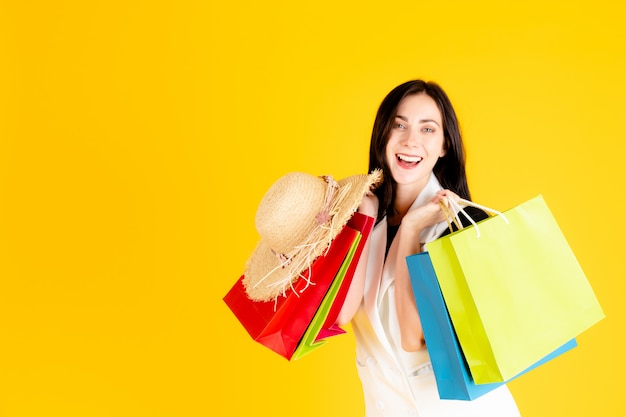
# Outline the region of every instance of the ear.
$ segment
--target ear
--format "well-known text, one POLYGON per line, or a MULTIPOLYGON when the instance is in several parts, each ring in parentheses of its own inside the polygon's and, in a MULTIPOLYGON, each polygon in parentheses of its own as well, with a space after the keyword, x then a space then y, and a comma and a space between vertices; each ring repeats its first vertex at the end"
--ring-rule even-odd
POLYGON ((447 144, 445 140, 444 139, 444 143, 442 145, 441 151, 439 156, 440 158, 445 156, 447 152, 447 148, 446 146, 447 144))

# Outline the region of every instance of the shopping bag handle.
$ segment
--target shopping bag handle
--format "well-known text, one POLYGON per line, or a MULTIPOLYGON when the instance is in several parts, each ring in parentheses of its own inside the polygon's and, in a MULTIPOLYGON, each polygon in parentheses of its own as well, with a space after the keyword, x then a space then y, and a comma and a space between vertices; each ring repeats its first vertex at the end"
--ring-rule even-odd
MULTIPOLYGON (((466 206, 470 206, 478 208, 488 213, 492 213, 497 215, 503 219, 507 225, 509 221, 503 213, 497 210, 472 202, 472 201, 460 198, 458 201, 466 206)), ((478 226, 476 222, 464 211, 462 206, 452 199, 448 198, 447 200, 449 204, 455 212, 459 212, 463 214, 470 222, 475 228, 477 234, 477 238, 480 238, 480 231, 478 226)), ((463 228, 459 218, 457 214, 452 217, 456 220, 455 223, 459 229, 459 230, 463 228)), ((446 206, 446 210, 444 210, 449 227, 451 228, 451 224, 447 216, 453 214, 448 211, 446 206)))
POLYGON ((443 212, 446 222, 447 220, 448 227, 451 233, 454 231, 452 224, 453 223, 455 224, 458 230, 462 229, 463 227, 458 217, 450 211, 448 205, 443 199, 439 201, 441 211, 443 212))

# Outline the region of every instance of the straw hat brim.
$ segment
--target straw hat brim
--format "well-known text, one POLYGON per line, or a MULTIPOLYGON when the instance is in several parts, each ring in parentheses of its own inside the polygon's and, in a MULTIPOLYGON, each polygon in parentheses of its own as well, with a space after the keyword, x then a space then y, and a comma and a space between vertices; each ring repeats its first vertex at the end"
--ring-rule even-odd
MULTIPOLYGON (((333 240, 348 222, 360 204, 366 192, 379 185, 382 180, 382 170, 376 170, 369 174, 354 175, 337 181, 339 188, 340 201, 338 203, 336 212, 329 225, 330 229, 323 237, 313 242, 303 242, 304 245, 309 245, 307 250, 302 253, 301 259, 295 259, 297 269, 282 267, 282 263, 266 242, 260 240, 246 264, 243 282, 246 291, 249 298, 255 301, 270 301, 284 295, 303 272, 307 270, 316 258, 323 254, 333 240)), ((311 281, 315 281, 315 277, 310 277, 311 281)))

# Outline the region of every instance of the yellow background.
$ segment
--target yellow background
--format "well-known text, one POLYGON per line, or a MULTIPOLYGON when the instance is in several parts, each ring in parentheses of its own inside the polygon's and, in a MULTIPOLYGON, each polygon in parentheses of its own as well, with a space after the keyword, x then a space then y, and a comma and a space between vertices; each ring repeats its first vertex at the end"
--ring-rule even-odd
POLYGON ((377 106, 391 87, 418 76, 440 82, 457 108, 467 145, 470 183, 475 201, 504 210, 541 192, 552 209, 597 294, 608 317, 579 337, 576 349, 509 384, 524 417, 624 415, 624 330, 625 146, 623 98, 626 94, 624 13, 620 0, 559 2, 363 1, 63 1, 49 2, 1 0, 0 5, 0 416, 362 416, 364 408, 353 358, 353 335, 340 336, 306 358, 291 363, 251 340, 221 300, 239 275, 257 240, 252 217, 264 192, 280 175, 295 170, 341 177, 366 171, 370 129, 377 106))

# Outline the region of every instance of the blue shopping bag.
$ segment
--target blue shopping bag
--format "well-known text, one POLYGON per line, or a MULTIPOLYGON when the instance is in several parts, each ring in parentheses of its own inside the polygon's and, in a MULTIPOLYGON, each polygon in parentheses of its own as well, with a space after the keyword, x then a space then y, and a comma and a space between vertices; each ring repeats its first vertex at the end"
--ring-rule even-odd
POLYGON ((428 253, 424 252, 406 258, 411 281, 418 309, 426 343, 432 364, 440 399, 467 400, 473 400, 489 392, 511 380, 561 355, 577 346, 576 340, 572 339, 536 363, 507 381, 487 384, 476 384, 473 380, 468 366, 465 360, 449 316, 439 284, 428 253))

